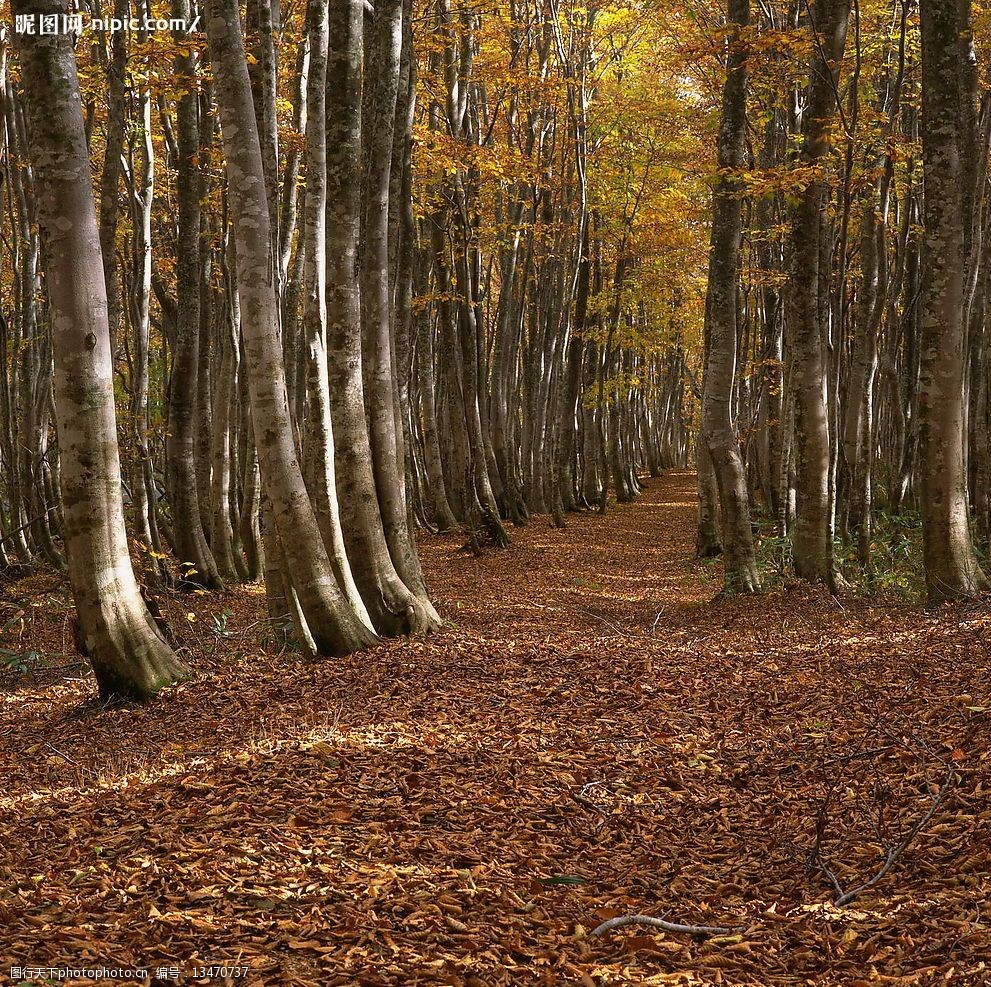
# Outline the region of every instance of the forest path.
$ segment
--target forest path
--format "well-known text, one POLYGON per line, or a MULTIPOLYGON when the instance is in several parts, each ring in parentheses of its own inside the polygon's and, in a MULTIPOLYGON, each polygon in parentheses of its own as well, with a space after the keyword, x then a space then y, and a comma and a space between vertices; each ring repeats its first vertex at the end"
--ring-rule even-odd
MULTIPOLYGON (((265 636, 260 591, 167 600, 199 678, 146 707, 101 712, 82 705, 93 681, 22 682, 0 692, 0 760, 6 771, 0 805, 0 970, 11 964, 181 967, 238 962, 252 967, 247 983, 333 985, 769 984, 886 982, 915 983, 983 984, 991 937, 982 904, 990 894, 991 697, 987 610, 930 614, 908 607, 874 608, 795 588, 752 599, 709 601, 719 586, 718 566, 694 564, 694 476, 675 470, 650 483, 637 503, 573 517, 564 532, 549 529, 544 518, 513 534, 513 547, 478 558, 457 552, 456 537, 423 539, 424 567, 441 612, 455 625, 425 641, 397 641, 342 661, 306 664, 265 636), (886 790, 886 824, 896 839, 926 810, 950 763, 955 784, 928 827, 875 890, 839 913, 825 877, 807 868, 819 808, 830 785, 838 792, 826 829, 827 851, 845 886, 871 875, 879 856, 865 811, 886 790), (682 922, 743 925, 738 940, 701 942, 640 928, 590 940, 586 931, 607 917, 642 911, 682 922)), ((56 649, 66 633, 64 620, 36 645, 56 649)))
POLYGON ((693 567, 697 503, 695 473, 680 469, 648 482, 645 492, 632 504, 612 505, 605 515, 589 512, 570 516, 565 530, 550 528, 543 516, 524 528, 510 529, 511 551, 477 556, 451 551, 464 541, 461 537, 426 538, 420 546, 430 588, 445 617, 464 629, 488 636, 506 635, 507 643, 516 644, 520 635, 536 634, 539 640, 563 645, 588 636, 640 635, 650 631, 659 614, 669 624, 711 598, 718 586, 709 567, 693 567))

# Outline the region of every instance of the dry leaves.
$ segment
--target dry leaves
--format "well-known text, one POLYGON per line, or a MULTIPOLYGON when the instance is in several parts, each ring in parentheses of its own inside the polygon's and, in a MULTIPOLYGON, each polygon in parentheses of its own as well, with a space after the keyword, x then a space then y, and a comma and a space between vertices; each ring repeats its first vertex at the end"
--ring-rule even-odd
MULTIPOLYGON (((265 630, 260 593, 176 598, 163 604, 201 676, 148 707, 103 712, 85 704, 94 687, 71 668, 19 679, 0 693, 0 755, 6 768, 0 852, 0 977, 12 962, 129 965, 247 964, 251 984, 340 985, 878 984, 985 984, 991 936, 985 910, 990 881, 988 612, 867 606, 796 589, 751 600, 710 601, 719 575, 693 563, 694 477, 675 471, 651 483, 642 499, 606 516, 577 516, 563 533, 538 523, 515 533, 513 548, 478 559, 457 554, 457 538, 425 538, 422 551, 430 586, 452 627, 427 641, 398 641, 342 661, 306 665, 265 630), (885 831, 896 836, 919 815, 946 759, 955 767, 957 783, 930 823, 883 881, 845 910, 832 907, 833 890, 810 862, 822 798, 833 791, 825 844, 833 869, 848 885, 869 877, 880 857, 875 808, 885 831), (733 935, 707 940, 632 928, 593 940, 586 930, 629 911, 681 922, 741 927, 733 935)), ((64 613, 33 612, 24 639, 40 652, 64 652, 64 613)))

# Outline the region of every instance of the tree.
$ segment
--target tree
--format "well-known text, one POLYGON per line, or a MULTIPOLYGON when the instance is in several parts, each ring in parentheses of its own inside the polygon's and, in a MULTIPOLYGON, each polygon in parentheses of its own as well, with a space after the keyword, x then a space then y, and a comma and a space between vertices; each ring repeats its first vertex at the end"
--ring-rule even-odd
MULTIPOLYGON (((200 244, 202 181, 197 163, 200 153, 200 119, 194 57, 181 43, 185 40, 179 35, 180 48, 175 60, 175 72, 183 88, 177 103, 177 170, 178 226, 176 266, 176 300, 175 352, 170 382, 169 401, 170 412, 167 451, 170 502, 175 519, 174 538, 181 569, 189 582, 209 588, 219 588, 223 585, 214 557, 206 540, 200 502, 201 494, 196 461, 197 410, 203 397, 198 394, 201 360, 201 339, 200 244)), ((173 14, 178 18, 186 18, 191 10, 189 0, 173 0, 173 14)))
POLYGON ((279 544, 287 562, 286 574, 306 633, 318 655, 344 655, 372 643, 376 639, 348 602, 337 583, 302 476, 291 421, 279 329, 276 264, 262 156, 237 5, 233 0, 211 0, 208 6, 208 30, 227 166, 228 184, 237 249, 237 288, 242 311, 252 314, 242 322, 254 431, 264 488, 269 501, 279 544))
MULTIPOLYGON (((377 630, 381 633, 425 632, 439 627, 441 621, 426 596, 404 582, 387 543, 373 469, 362 370, 362 310, 358 279, 362 196, 362 140, 361 111, 364 7, 360 0, 330 0, 330 40, 327 67, 327 306, 330 391, 341 516, 348 554, 356 582, 377 630)), ((368 400, 388 400, 390 405, 373 408, 380 429, 389 430, 392 392, 379 385, 368 400)), ((392 32, 393 10, 383 9, 379 42, 397 43, 392 32)), ((370 328, 370 341, 383 348, 386 322, 376 321, 370 328)), ((379 468, 403 475, 395 456, 390 463, 379 449, 379 468)), ((370 356, 379 373, 388 349, 370 356)), ((392 144, 391 139, 380 144, 391 160, 392 144)), ((388 203, 376 202, 377 222, 388 203)), ((375 195, 382 195, 383 175, 379 174, 375 195)), ((398 517, 392 513, 393 533, 397 534, 398 517)), ((374 252, 380 263, 382 245, 374 252)))
POLYGON ((365 623, 371 626, 371 621, 356 585, 346 552, 341 524, 336 481, 327 356, 326 295, 326 69, 328 42, 328 0, 310 0, 308 12, 309 68, 307 87, 306 160, 306 190, 304 224, 304 286, 303 315, 306 349, 306 427, 303 442, 303 473, 316 513, 322 536, 340 586, 348 600, 365 623))
POLYGON ((963 164, 968 152, 963 143, 966 90, 960 84, 960 67, 966 60, 968 38, 962 29, 969 25, 969 0, 952 3, 922 0, 921 10, 924 201, 924 270, 922 283, 919 397, 919 447, 926 584, 930 602, 975 596, 990 586, 976 559, 970 532, 964 459, 964 381, 966 361, 965 276, 968 267, 965 249, 965 177, 963 164))
POLYGON ((802 147, 799 160, 807 170, 807 180, 796 209, 792 237, 793 262, 789 322, 794 359, 796 490, 796 514, 793 538, 793 554, 796 573, 805 580, 826 582, 834 590, 838 582, 834 557, 830 465, 830 427, 826 396, 828 369, 822 294, 829 273, 821 269, 825 238, 830 234, 822 216, 827 189, 823 172, 830 146, 830 119, 837 107, 837 82, 844 50, 850 10, 850 0, 817 0, 812 7, 810 29, 816 36, 810 67, 807 101, 802 118, 802 147))
POLYGON ((727 19, 729 26, 727 68, 717 152, 718 173, 714 194, 706 316, 708 328, 708 351, 703 391, 702 432, 712 463, 719 494, 725 574, 725 589, 730 592, 753 592, 759 588, 745 472, 737 438, 732 403, 737 355, 737 312, 738 272, 742 219, 741 193, 738 174, 745 166, 747 55, 741 36, 749 22, 749 0, 728 0, 727 19))
MULTIPOLYGON (((145 699, 188 674, 163 638, 142 598, 129 557, 121 494, 107 296, 75 58, 70 36, 17 33, 29 130, 29 153, 34 170, 49 312, 53 331, 54 387, 69 578, 78 613, 80 638, 90 658, 102 699, 145 699)), ((36 19, 51 14, 61 18, 69 12, 65 0, 14 0, 13 13, 36 19)))

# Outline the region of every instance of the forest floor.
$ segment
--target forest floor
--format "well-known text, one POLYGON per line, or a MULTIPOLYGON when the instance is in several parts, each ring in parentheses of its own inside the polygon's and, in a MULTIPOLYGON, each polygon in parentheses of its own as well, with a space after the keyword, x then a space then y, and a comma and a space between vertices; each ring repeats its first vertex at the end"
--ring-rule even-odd
POLYGON ((987 607, 930 612, 903 603, 879 605, 788 586, 754 599, 713 600, 720 583, 719 565, 693 563, 694 477, 678 470, 650 482, 639 501, 550 530, 544 518, 513 534, 513 547, 478 558, 458 552, 458 538, 424 537, 421 548, 429 584, 449 627, 427 640, 398 640, 345 660, 310 664, 278 645, 266 627, 259 589, 223 596, 169 596, 163 603, 198 677, 147 706, 105 711, 92 702, 93 681, 72 665, 70 606, 53 579, 40 574, 0 588, 8 610, 0 653, 38 652, 7 672, 0 698, 0 983, 11 966, 178 967, 189 984, 198 966, 248 966, 247 984, 364 985, 931 984, 991 984, 991 616, 987 607), (592 938, 600 921, 631 912, 734 929, 705 939, 634 926, 592 938), (890 846, 894 863, 875 884, 843 909, 819 859, 845 889, 870 880, 883 863, 890 846))

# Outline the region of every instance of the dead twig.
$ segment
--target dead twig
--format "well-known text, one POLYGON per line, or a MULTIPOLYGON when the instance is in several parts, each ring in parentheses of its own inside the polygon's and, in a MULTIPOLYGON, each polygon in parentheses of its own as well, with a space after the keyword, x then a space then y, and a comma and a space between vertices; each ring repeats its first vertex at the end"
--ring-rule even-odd
POLYGON ((615 929, 637 924, 658 928, 668 932, 681 933, 692 935, 714 935, 729 934, 737 930, 732 927, 725 927, 694 925, 671 922, 650 916, 637 914, 610 919, 602 923, 591 932, 591 936, 598 936, 615 929))
POLYGON ((583 785, 581 789, 578 793, 570 793, 573 800, 579 804, 591 810, 599 813, 603 815, 608 815, 607 808, 595 802, 586 795, 588 790, 602 784, 602 782, 595 781, 583 785))
POLYGON ((43 741, 44 746, 48 748, 66 761, 71 764, 76 764, 77 762, 72 758, 47 741, 43 741))
POLYGON ((823 765, 845 764, 857 759, 864 758, 873 757, 879 754, 886 753, 894 749, 894 745, 888 745, 873 748, 866 750, 859 750, 847 755, 842 755, 827 759, 823 761, 823 765))
MULTIPOLYGON (((840 893, 833 903, 838 907, 845 906, 861 894, 878 884, 891 869, 908 847, 931 820, 948 793, 954 778, 953 766, 949 765, 943 783, 925 814, 919 819, 900 843, 888 848, 885 860, 873 876, 859 885, 845 892, 840 893)), ((836 889, 840 890, 839 884, 832 873, 824 865, 823 869, 832 880, 836 889)))

